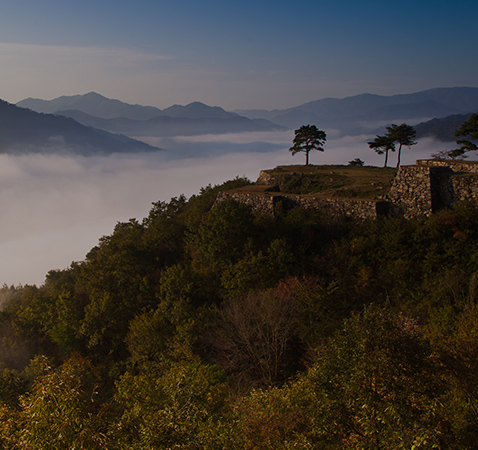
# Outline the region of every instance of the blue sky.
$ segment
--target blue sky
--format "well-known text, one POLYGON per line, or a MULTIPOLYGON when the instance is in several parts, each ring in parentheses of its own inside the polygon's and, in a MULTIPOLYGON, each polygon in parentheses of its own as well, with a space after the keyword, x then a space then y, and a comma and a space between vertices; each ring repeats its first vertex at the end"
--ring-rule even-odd
POLYGON ((294 1, 244 0, 239 2, 208 0, 154 0, 84 0, 80 2, 63 0, 2 0, 0 20, 0 98, 13 102, 29 97, 49 99, 62 95, 83 94, 92 91, 127 102, 153 105, 161 108, 198 101, 232 110, 238 108, 284 108, 325 97, 343 97, 367 92, 384 95, 407 93, 437 87, 478 86, 478 34, 476 30, 478 3, 474 0, 367 1, 337 0, 294 1))

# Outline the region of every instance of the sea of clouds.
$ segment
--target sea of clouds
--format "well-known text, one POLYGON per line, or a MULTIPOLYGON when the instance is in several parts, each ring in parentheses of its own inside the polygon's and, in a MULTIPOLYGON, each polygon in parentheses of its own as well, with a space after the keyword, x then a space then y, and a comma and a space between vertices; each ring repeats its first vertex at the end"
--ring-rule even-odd
MULTIPOLYGON (((2 212, 0 223, 0 282, 9 285, 42 284, 48 271, 52 269, 65 269, 74 261, 81 261, 102 236, 111 234, 116 223, 146 217, 153 202, 162 201, 184 194, 188 197, 199 192, 201 187, 218 184, 239 176, 246 176, 254 182, 261 170, 273 168, 279 165, 304 164, 305 154, 291 155, 288 150, 294 137, 292 131, 268 133, 248 133, 168 138, 149 138, 144 140, 165 150, 160 152, 90 157, 33 154, 18 156, 0 155, 0 207, 2 212)), ((383 166, 384 158, 369 149, 366 143, 372 136, 336 137, 329 130, 324 152, 312 152, 310 158, 311 164, 346 164, 357 157, 367 165, 383 166)), ((437 143, 425 138, 411 149, 403 148, 402 164, 414 164, 416 159, 429 158, 431 153, 451 148, 449 144, 437 143)), ((396 153, 389 156, 389 166, 396 165, 396 153)))

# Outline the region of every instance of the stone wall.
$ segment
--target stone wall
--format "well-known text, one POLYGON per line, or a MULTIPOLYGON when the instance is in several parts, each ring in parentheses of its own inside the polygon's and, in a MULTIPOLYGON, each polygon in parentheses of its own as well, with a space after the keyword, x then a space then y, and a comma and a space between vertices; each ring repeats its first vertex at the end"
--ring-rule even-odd
POLYGON ((455 161, 451 160, 417 160, 415 164, 419 166, 436 167, 445 167, 449 168, 455 172, 478 173, 478 161, 467 161, 459 160, 455 161))
POLYGON ((375 218, 383 211, 385 210, 387 202, 371 200, 367 201, 345 199, 329 198, 321 198, 297 196, 287 195, 288 200, 293 202, 296 207, 301 207, 306 209, 313 208, 326 208, 339 214, 356 217, 360 219, 375 218))
POLYGON ((289 210, 298 207, 306 209, 322 209, 326 208, 335 213, 356 217, 360 219, 375 218, 379 215, 388 214, 393 208, 389 202, 372 200, 368 201, 330 198, 320 198, 295 195, 268 193, 247 193, 241 192, 228 191, 219 193, 218 197, 216 201, 233 200, 251 206, 254 211, 261 211, 274 215, 279 203, 282 210, 289 210))
POLYGON ((415 166, 402 166, 399 170, 386 199, 400 207, 404 216, 408 218, 420 215, 428 215, 443 208, 453 206, 456 202, 466 200, 478 201, 478 162, 431 160, 419 160, 415 166))
POLYGON ((219 193, 215 203, 227 200, 232 200, 251 206, 254 211, 262 211, 273 215, 275 211, 275 205, 281 201, 281 196, 275 195, 272 193, 246 193, 240 192, 227 191, 219 193))
POLYGON ((478 176, 473 176, 460 175, 452 177, 451 181, 454 197, 454 202, 459 201, 467 200, 471 200, 478 201, 478 176))
POLYGON ((256 182, 256 184, 261 185, 265 185, 269 186, 278 184, 277 180, 271 175, 268 172, 264 171, 260 171, 259 177, 258 178, 256 182))
MULTIPOLYGON (((273 188, 265 188, 263 192, 223 192, 219 194, 217 201, 229 199, 250 205, 255 210, 274 214, 280 203, 282 209, 289 209, 297 207, 308 208, 324 208, 337 213, 356 217, 360 219, 374 218, 381 215, 399 215, 410 218, 422 215, 429 215, 445 207, 450 207, 459 201, 469 200, 478 201, 478 162, 433 160, 418 160, 414 166, 400 166, 389 192, 381 201, 369 200, 370 201, 331 198, 323 198, 284 194, 273 192, 273 188)), ((277 184, 276 180, 265 171, 262 171, 255 185, 273 186, 277 184)))
POLYGON ((404 166, 400 167, 390 189, 386 199, 391 202, 399 206, 402 212, 405 217, 410 217, 422 214, 429 215, 432 211, 432 199, 431 176, 431 170, 429 166, 404 166))

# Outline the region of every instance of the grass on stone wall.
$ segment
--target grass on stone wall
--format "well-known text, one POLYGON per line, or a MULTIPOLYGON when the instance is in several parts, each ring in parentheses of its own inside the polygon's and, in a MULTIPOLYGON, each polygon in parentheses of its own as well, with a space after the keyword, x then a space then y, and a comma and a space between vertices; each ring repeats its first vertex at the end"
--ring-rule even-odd
POLYGON ((396 174, 397 168, 383 168, 368 166, 323 165, 319 166, 314 165, 304 166, 295 165, 293 166, 279 166, 266 172, 276 180, 282 193, 326 197, 332 197, 362 199, 378 199, 387 193, 396 174))

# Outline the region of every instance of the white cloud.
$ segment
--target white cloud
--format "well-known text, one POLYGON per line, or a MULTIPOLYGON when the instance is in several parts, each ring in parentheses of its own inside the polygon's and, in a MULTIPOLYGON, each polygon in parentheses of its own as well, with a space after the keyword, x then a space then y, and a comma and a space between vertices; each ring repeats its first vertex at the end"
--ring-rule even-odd
MULTIPOLYGON (((200 142, 193 142, 189 137, 169 141, 171 155, 166 157, 163 152, 105 157, 83 157, 40 155, 9 156, 0 154, 0 204, 3 208, 0 223, 0 284, 41 284, 48 270, 67 268, 72 261, 82 260, 102 235, 111 234, 116 222, 136 218, 140 220, 148 214, 152 203, 161 200, 166 201, 183 193, 189 197, 208 184, 218 184, 238 176, 246 176, 255 182, 261 170, 273 168, 279 165, 303 164, 306 158, 301 154, 293 157, 288 151, 291 142, 289 134, 245 134, 202 137, 200 142), (266 152, 257 149, 267 144, 271 145, 266 152), (193 158, 195 147, 201 149, 193 158), (212 148, 213 157, 205 151, 212 148)), ((311 156, 312 164, 346 164, 358 156, 369 165, 383 165, 383 158, 369 149, 364 136, 330 140, 326 144, 324 153, 314 152, 311 156)), ((416 159, 429 157, 431 153, 448 148, 446 144, 439 145, 430 140, 421 140, 418 145, 403 150, 403 164, 414 164, 416 159)), ((391 154, 389 160, 392 167, 396 162, 396 154, 391 154)))
POLYGON ((160 200, 166 201, 183 193, 189 197, 210 183, 214 185, 238 176, 247 176, 255 180, 268 158, 272 164, 282 163, 288 155, 244 154, 232 154, 211 158, 195 158, 167 161, 161 153, 129 155, 116 155, 109 157, 82 157, 39 155, 12 156, 0 155, 0 203, 2 207, 2 218, 0 222, 0 253, 3 257, 0 262, 0 284, 41 284, 48 270, 67 268, 72 261, 82 260, 102 235, 111 233, 117 221, 126 221, 132 218, 141 219, 147 215, 153 202, 160 200))

